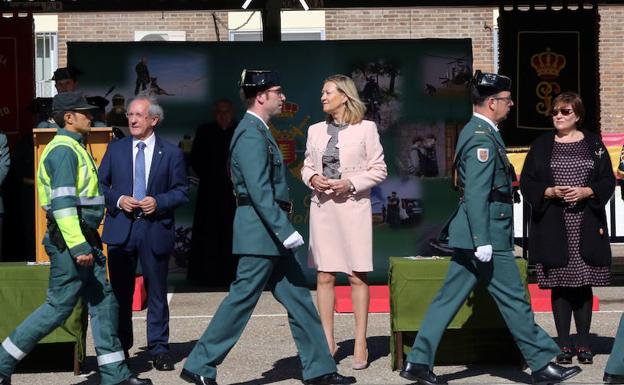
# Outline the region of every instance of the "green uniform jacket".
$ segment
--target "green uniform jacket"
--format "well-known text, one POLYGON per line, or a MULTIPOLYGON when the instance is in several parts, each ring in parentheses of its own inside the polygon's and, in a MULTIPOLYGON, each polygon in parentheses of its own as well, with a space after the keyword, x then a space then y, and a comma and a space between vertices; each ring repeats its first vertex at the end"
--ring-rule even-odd
MULTIPOLYGON (((7 139, 6 134, 0 133, 0 187, 5 179, 8 173, 10 165, 10 158, 9 149, 7 143, 7 139)), ((0 214, 4 214, 4 207, 2 198, 1 189, 0 190, 0 214)))
POLYGON ((233 254, 252 255, 268 255, 277 256, 282 254, 285 250, 281 243, 296 231, 289 221, 287 213, 280 208, 276 201, 289 202, 288 188, 286 180, 286 170, 280 150, 271 133, 260 119, 250 113, 246 113, 234 132, 230 147, 231 158, 230 163, 231 177, 235 193, 238 197, 247 196, 252 204, 237 207, 234 220, 233 239, 233 254))
POLYGON ((490 124, 477 116, 474 116, 462 130, 459 137, 455 156, 458 161, 458 170, 460 185, 464 186, 464 192, 458 208, 451 220, 449 226, 449 246, 454 248, 475 249, 479 246, 492 245, 494 251, 507 251, 513 249, 513 204, 494 201, 490 202, 490 190, 496 190, 506 196, 512 196, 512 178, 509 161, 506 155, 504 143, 498 131, 494 130, 490 124))
MULTIPOLYGON (((83 236, 78 221, 82 218, 90 228, 97 229, 104 215, 104 201, 102 196, 100 204, 94 203, 87 205, 80 205, 80 197, 76 191, 78 178, 78 160, 75 152, 67 146, 60 145, 50 151, 45 158, 41 158, 39 168, 44 167, 50 178, 50 186, 52 190, 51 209, 58 221, 57 213, 70 210, 76 212, 71 215, 74 219, 71 228, 66 229, 59 225, 61 233, 68 245, 70 254, 74 257, 92 252, 92 248, 83 236), (80 242, 73 247, 69 240, 78 238, 80 242)), ((80 143, 84 147, 82 135, 63 129, 59 129, 56 136, 67 136, 80 143)), ((93 160, 85 149, 89 158, 90 168, 90 177, 97 181, 97 170, 93 160)), ((38 174, 37 179, 38 184, 44 183, 38 174)), ((99 196, 103 195, 98 186, 99 196)))

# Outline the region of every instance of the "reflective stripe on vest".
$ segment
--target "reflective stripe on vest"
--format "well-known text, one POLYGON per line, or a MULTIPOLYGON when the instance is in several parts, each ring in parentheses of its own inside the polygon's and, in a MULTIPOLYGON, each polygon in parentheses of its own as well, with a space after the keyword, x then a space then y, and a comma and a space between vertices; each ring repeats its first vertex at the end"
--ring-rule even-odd
POLYGON ((79 206, 104 205, 104 198, 100 191, 98 182, 96 165, 91 156, 81 144, 68 136, 62 135, 56 135, 50 143, 45 148, 39 162, 37 181, 38 196, 40 205, 45 209, 50 207, 52 199, 58 197, 66 195, 73 195, 77 197, 79 206), (77 157, 78 163, 76 186, 72 187, 62 187, 52 190, 51 187, 51 182, 44 163, 49 153, 58 146, 66 146, 73 150, 77 157))

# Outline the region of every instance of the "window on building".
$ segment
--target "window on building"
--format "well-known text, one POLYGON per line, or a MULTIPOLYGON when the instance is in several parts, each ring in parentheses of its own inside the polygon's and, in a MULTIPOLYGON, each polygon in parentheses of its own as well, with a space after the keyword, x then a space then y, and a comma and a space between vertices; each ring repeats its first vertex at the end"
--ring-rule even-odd
POLYGON ((56 32, 37 32, 35 35, 35 71, 36 97, 53 97, 56 93, 54 83, 51 79, 58 65, 57 59, 58 41, 56 32))
MULTIPOLYGON (((282 30, 281 37, 282 41, 292 41, 315 40, 325 40, 325 35, 324 30, 282 30)), ((229 38, 230 41, 262 41, 262 31, 230 31, 229 38)))

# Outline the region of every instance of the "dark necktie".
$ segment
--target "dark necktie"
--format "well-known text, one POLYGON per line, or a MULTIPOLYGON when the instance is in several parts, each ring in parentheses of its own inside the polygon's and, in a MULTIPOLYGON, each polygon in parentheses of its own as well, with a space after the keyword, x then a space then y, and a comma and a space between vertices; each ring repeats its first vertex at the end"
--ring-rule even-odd
POLYGON ((134 170, 133 196, 137 201, 141 201, 146 195, 146 183, 145 160, 145 155, 144 151, 146 144, 140 141, 137 144, 138 149, 137 154, 135 159, 134 170))

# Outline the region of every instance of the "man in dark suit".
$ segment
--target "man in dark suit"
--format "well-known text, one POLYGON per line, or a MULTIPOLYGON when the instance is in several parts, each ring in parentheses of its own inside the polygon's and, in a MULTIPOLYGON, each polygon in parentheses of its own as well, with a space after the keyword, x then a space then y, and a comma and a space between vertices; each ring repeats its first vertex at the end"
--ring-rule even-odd
POLYGON ((119 336, 127 356, 133 341, 131 310, 134 287, 137 258, 141 265, 148 296, 147 331, 148 348, 153 358, 153 365, 158 370, 174 370, 174 365, 169 353, 169 310, 167 300, 167 278, 169 257, 173 249, 175 236, 174 209, 188 202, 188 188, 182 150, 156 135, 153 130, 164 118, 163 111, 155 99, 147 97, 137 97, 129 104, 127 116, 131 136, 110 143, 99 167, 99 181, 104 193, 107 211, 102 238, 108 245, 110 279, 116 297, 119 303, 119 336))
POLYGON ((265 287, 269 288, 276 299, 286 307, 292 334, 298 349, 303 369, 303 383, 307 385, 355 384, 355 378, 342 376, 336 372, 336 365, 325 339, 319 317, 307 288, 301 267, 295 258, 293 250, 305 242, 289 221, 288 216, 291 206, 289 199, 285 168, 279 148, 267 125, 270 118, 280 112, 285 98, 276 72, 268 71, 243 71, 241 90, 248 108, 247 112, 235 130, 230 147, 231 159, 231 177, 237 197, 237 207, 234 220, 233 253, 240 256, 236 279, 231 285, 229 294, 220 305, 207 329, 189 356, 180 375, 185 381, 199 385, 216 385, 217 365, 221 363, 242 333, 265 287))

